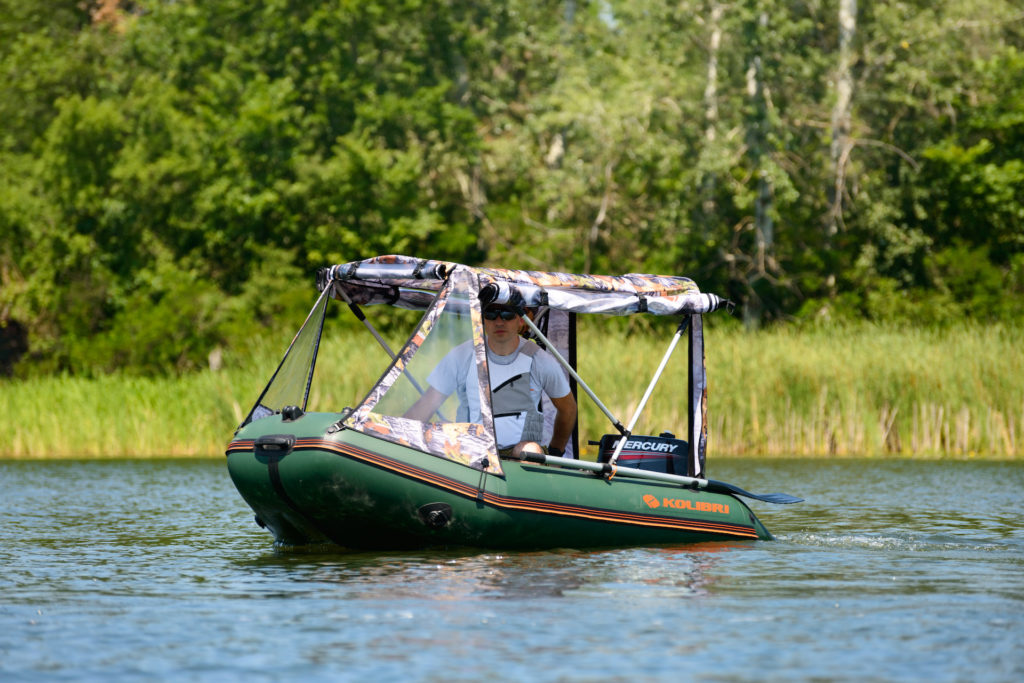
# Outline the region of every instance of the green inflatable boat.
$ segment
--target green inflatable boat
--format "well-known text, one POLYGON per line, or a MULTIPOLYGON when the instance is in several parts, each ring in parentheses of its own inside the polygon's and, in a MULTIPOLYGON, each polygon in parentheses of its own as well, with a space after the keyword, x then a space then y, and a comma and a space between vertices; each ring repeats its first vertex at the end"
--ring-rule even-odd
POLYGON ((261 525, 282 545, 336 544, 348 548, 468 547, 510 549, 654 545, 731 540, 772 539, 769 532, 741 498, 788 504, 801 500, 783 493, 755 494, 706 476, 706 392, 702 316, 729 303, 682 277, 645 275, 602 276, 470 267, 454 263, 401 256, 382 256, 321 269, 317 275, 318 299, 273 376, 227 447, 229 476, 261 525), (576 369, 576 320, 579 314, 674 316, 680 323, 631 418, 624 424, 602 402, 576 369), (500 315, 518 325, 520 334, 541 349, 575 399, 584 393, 610 421, 612 432, 590 441, 597 456, 581 460, 581 441, 573 407, 571 435, 562 446, 548 448, 556 431, 565 440, 566 423, 555 420, 566 400, 543 396, 521 414, 507 412, 508 399, 491 398, 516 378, 530 376, 531 364, 512 380, 495 385, 505 363, 490 352, 485 322, 500 315), (317 362, 331 301, 342 303, 368 331, 367 345, 347 358, 355 369, 381 357, 384 371, 356 405, 324 411, 310 405, 327 373, 317 371, 317 362), (689 384, 679 389, 679 401, 688 406, 685 434, 642 435, 632 432, 677 345, 687 338, 689 384), (395 352, 363 310, 376 304, 413 312, 385 317, 391 329, 411 314, 409 339, 395 352), (439 393, 441 371, 456 351, 462 359, 457 391, 439 393), (530 424, 533 446, 505 448, 509 425, 530 424), (426 411, 419 408, 430 395, 438 397, 426 411))

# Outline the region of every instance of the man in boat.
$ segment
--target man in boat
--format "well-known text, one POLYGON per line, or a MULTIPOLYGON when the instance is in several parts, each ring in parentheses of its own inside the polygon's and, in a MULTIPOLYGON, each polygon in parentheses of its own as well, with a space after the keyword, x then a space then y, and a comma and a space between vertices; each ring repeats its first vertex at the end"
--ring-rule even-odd
MULTIPOLYGON (((566 375, 554 357, 535 343, 519 335, 524 325, 515 310, 501 305, 490 305, 483 312, 494 423, 499 454, 506 457, 518 458, 526 451, 561 456, 572 433, 577 413, 577 406, 566 375), (552 436, 546 448, 541 446, 544 422, 540 408, 541 392, 548 396, 556 411, 552 436)), ((466 342, 452 349, 438 364, 427 378, 429 388, 405 414, 406 418, 427 421, 451 393, 457 392, 459 403, 459 421, 470 421, 470 404, 468 387, 475 385, 476 377, 472 342, 466 342)))

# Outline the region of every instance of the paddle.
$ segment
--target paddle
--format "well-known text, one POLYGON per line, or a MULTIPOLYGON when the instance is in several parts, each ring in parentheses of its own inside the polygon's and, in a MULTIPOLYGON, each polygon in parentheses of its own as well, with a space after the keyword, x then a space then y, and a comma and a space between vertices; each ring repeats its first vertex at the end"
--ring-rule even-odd
POLYGON ((730 493, 765 502, 777 504, 789 504, 802 502, 804 499, 784 493, 779 493, 757 494, 748 492, 736 486, 727 483, 709 479, 705 480, 708 486, 703 487, 710 491, 717 491, 730 493))
POLYGON ((678 484, 716 492, 737 495, 773 504, 790 504, 800 502, 804 499, 782 493, 755 494, 733 485, 718 481, 656 472, 628 467, 614 468, 607 463, 598 463, 546 455, 541 453, 523 452, 521 457, 524 461, 541 464, 573 468, 608 475, 614 472, 614 476, 637 478, 678 484))

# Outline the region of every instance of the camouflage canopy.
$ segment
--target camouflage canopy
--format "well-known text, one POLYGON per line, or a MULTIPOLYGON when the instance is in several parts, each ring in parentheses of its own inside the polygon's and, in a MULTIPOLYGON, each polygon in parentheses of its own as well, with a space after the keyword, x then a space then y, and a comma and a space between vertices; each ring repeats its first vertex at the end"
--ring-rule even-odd
MULTIPOLYGON (((575 396, 577 382, 597 401, 596 397, 576 374, 576 313, 620 315, 646 313, 681 317, 678 335, 688 328, 690 379, 687 389, 689 460, 687 475, 698 476, 703 472, 706 434, 706 391, 701 316, 728 303, 714 294, 701 293, 693 281, 685 277, 636 274, 609 276, 472 267, 450 262, 390 255, 321 268, 316 277, 321 294, 274 375, 245 422, 280 412, 290 405, 306 410, 328 300, 344 301, 384 347, 392 362, 359 403, 344 411, 335 429, 345 428, 499 475, 503 472, 497 448, 482 310, 491 303, 504 303, 527 309, 524 317, 547 349, 561 361, 575 396), (402 348, 392 352, 358 307, 372 304, 383 304, 425 312, 402 348), (475 360, 460 380, 460 391, 448 395, 432 415, 422 418, 414 409, 446 358, 457 351, 475 360)), ((543 397, 543 443, 551 438, 555 412, 549 397, 543 397)), ((568 458, 581 452, 577 426, 564 452, 568 458)), ((605 410, 618 430, 625 433, 620 422, 605 410)))
POLYGON ((692 280, 684 277, 642 274, 628 274, 619 276, 591 275, 463 266, 452 262, 420 259, 398 255, 386 255, 325 268, 318 273, 318 287, 322 291, 329 286, 333 287, 333 296, 358 305, 383 304, 419 310, 429 306, 449 275, 457 269, 463 269, 475 275, 482 291, 489 285, 495 288, 499 301, 513 290, 519 293, 526 307, 546 306, 551 309, 575 313, 625 315, 644 312, 659 315, 703 314, 716 310, 727 302, 714 294, 702 293, 692 280))

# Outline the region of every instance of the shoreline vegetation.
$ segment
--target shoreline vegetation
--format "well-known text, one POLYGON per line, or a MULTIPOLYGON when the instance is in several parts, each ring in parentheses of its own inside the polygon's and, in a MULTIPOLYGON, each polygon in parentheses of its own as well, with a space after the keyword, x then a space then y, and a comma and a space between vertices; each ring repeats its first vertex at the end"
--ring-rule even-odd
MULTIPOLYGON (((732 325, 706 329, 708 377, 708 457, 880 457, 1014 460, 1024 457, 1024 354, 1019 349, 1020 326, 999 324, 923 329, 860 324, 797 328, 782 327, 749 332, 732 325)), ((150 378, 114 374, 93 379, 59 376, 0 382, 0 459, 140 457, 214 457, 223 455, 225 446, 272 373, 282 351, 257 351, 249 365, 172 377, 150 378)), ((579 373, 623 423, 629 419, 669 341, 670 330, 597 332, 586 326, 580 333, 579 373)), ((364 333, 350 332, 323 343, 309 403, 310 410, 334 411, 358 402, 386 365, 386 356, 364 333)), ((680 345, 634 432, 686 434, 686 350, 680 345)), ((580 392, 581 443, 612 430, 599 410, 580 392)), ((591 446, 583 457, 595 457, 591 446)))

